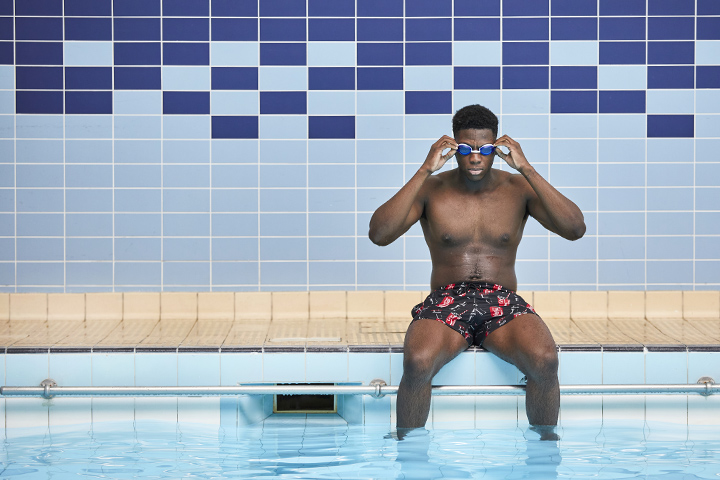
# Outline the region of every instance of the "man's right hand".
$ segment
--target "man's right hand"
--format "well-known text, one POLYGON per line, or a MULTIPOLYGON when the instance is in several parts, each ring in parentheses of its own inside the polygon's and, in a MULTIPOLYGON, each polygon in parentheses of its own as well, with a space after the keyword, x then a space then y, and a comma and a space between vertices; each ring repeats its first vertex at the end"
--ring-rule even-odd
POLYGON ((437 171, 454 155, 457 150, 458 146, 454 139, 446 135, 445 135, 433 144, 423 165, 423 168, 427 169, 431 174, 437 171), (443 151, 450 148, 449 152, 443 155, 443 151))

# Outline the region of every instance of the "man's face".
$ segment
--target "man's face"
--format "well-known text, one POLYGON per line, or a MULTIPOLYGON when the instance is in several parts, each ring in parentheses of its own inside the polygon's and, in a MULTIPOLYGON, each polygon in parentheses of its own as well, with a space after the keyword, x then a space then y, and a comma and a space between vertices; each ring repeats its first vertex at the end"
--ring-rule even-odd
POLYGON ((455 139, 458 144, 466 144, 471 146, 473 151, 467 155, 463 155, 459 152, 455 152, 455 158, 458 164, 459 169, 464 176, 473 181, 481 180, 491 168, 493 164, 495 153, 494 151, 486 155, 476 152, 481 146, 494 143, 496 139, 493 133, 490 129, 463 129, 456 134, 455 139))

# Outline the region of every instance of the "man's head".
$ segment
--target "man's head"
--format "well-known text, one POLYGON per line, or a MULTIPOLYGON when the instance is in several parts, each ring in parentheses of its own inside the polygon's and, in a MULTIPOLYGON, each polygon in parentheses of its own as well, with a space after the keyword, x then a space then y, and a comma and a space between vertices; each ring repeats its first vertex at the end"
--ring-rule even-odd
POLYGON ((480 105, 475 104, 466 106, 458 110, 453 117, 452 121, 453 135, 457 136, 459 131, 466 129, 490 129, 496 139, 497 138, 498 126, 498 119, 494 113, 485 107, 480 105))

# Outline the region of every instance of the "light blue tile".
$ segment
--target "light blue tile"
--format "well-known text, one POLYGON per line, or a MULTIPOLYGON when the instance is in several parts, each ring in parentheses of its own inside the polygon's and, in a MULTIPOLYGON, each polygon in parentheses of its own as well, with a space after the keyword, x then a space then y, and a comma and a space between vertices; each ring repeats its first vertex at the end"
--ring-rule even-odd
POLYGON ((115 214, 114 218, 115 234, 118 236, 155 236, 160 235, 162 217, 158 214, 115 214))
POLYGON ((18 189, 16 192, 17 212, 40 212, 61 211, 63 202, 62 189, 18 189))
POLYGON ((349 354, 348 367, 348 380, 360 382, 367 386, 372 380, 377 378, 385 380, 388 384, 390 381, 390 353, 351 353, 349 354))
POLYGON ((332 260, 328 261, 311 261, 308 266, 310 288, 316 290, 340 290, 354 287, 356 274, 354 261, 343 261, 332 260))
POLYGON ((648 210, 693 210, 694 193, 692 188, 654 188, 647 191, 648 203, 648 210))
POLYGON ((645 281, 645 262, 640 260, 637 261, 629 260, 627 261, 603 261, 598 264, 598 282, 602 285, 621 285, 638 284, 642 285, 645 281))
POLYGON ((164 66, 162 69, 162 90, 167 91, 171 90, 190 91, 198 90, 203 91, 208 91, 211 89, 210 82, 210 66, 164 66))
POLYGON ((470 385, 474 384, 476 377, 476 358, 477 354, 473 351, 469 352, 463 352, 443 367, 433 379, 433 385, 470 385))
POLYGON ((626 213, 622 212, 610 213, 604 213, 600 212, 598 217, 599 221, 598 229, 601 234, 606 235, 644 235, 645 213, 626 213))
POLYGON ((427 245, 423 237, 415 237, 407 235, 404 236, 405 250, 405 258, 408 260, 425 260, 429 259, 429 254, 427 245))
POLYGON ((134 354, 118 354, 92 353, 92 386, 135 386, 134 369, 134 354))
POLYGON ((0 114, 15 114, 15 95, 10 91, 0 91, 0 114))
MULTIPOLYGON (((41 138, 45 139, 60 138, 64 138, 64 117, 61 115, 16 115, 15 120, 16 138, 41 138)), ((13 116, 1 117, 6 118, 11 121, 13 116)), ((3 138, 12 138, 12 135, 7 136, 3 135, 3 138)), ((10 134, 12 131, 12 126, 10 126, 10 134)))
POLYGON ((268 260, 307 260, 307 239, 303 238, 260 238, 260 259, 265 261, 268 260))
POLYGON ((645 356, 644 352, 610 352, 604 351, 602 355, 603 376, 602 383, 608 385, 631 384, 641 384, 645 383, 645 356))
POLYGON ((720 234, 720 214, 716 212, 698 212, 696 215, 696 234, 705 235, 705 234, 714 235, 720 234))
POLYGON ((208 189, 176 189, 172 190, 163 190, 163 208, 165 212, 209 212, 210 197, 208 189))
POLYGON ((589 385, 602 383, 602 375, 603 359, 601 351, 593 352, 570 352, 561 350, 559 354, 560 369, 559 370, 559 377, 561 385, 589 385))
POLYGON ((17 285, 38 286, 42 287, 55 286, 61 286, 64 282, 64 271, 63 264, 59 263, 26 263, 21 263, 17 264, 17 285))
POLYGON ((16 166, 16 175, 17 187, 63 187, 63 165, 38 165, 24 164, 16 166))
POLYGON ((115 139, 157 139, 161 137, 162 129, 162 117, 158 116, 117 116, 114 120, 115 124, 114 129, 115 139))
MULTIPOLYGON (((544 178, 548 178, 548 160, 549 140, 545 139, 524 139, 520 142, 524 153, 532 162, 537 172, 541 174, 544 178)), ((517 173, 503 161, 499 158, 495 156, 494 161, 494 168, 502 168, 513 173, 517 173)), ((513 139, 518 139, 511 134, 509 134, 513 139)), ((499 135, 504 134, 500 130, 499 135)))
POLYGON ((182 353, 177 355, 178 386, 215 386, 220 385, 220 353, 200 353, 196 354, 188 353, 182 353))
POLYGON ((161 209, 161 189, 115 189, 115 212, 159 212, 161 209))
POLYGON ((599 63, 598 56, 598 41, 550 41, 550 59, 551 65, 589 65, 594 66, 599 63))
POLYGON ((403 285, 403 264, 399 261, 375 262, 367 261, 365 262, 358 262, 357 271, 357 283, 368 286, 393 285, 403 285))
POLYGON ((115 187, 127 188, 148 187, 161 187, 161 167, 158 165, 115 165, 114 180, 115 187))
MULTIPOLYGON (((0 238, 0 261, 14 262, 16 258, 15 251, 15 238, 0 238)), ((12 268, 14 271, 14 265, 7 265, 8 269, 12 268)))
MULTIPOLYGON (((163 143, 163 160, 165 164, 178 163, 210 163, 210 141, 206 140, 165 140, 163 143)), ((177 168, 171 166, 169 168, 177 168)))
POLYGON ((163 187, 168 188, 175 188, 210 187, 210 167, 206 165, 178 165, 166 164, 163 169, 163 187))
POLYGON ((598 184, 602 187, 641 187, 645 186, 645 165, 641 164, 600 164, 598 168, 598 184), (618 170, 622 170, 622 175, 618 175, 618 170))
POLYGON ((592 138, 597 136, 597 115, 592 115, 578 114, 568 115, 554 114, 550 116, 550 136, 553 138, 592 138))
POLYGON ((363 396, 364 419, 365 425, 385 425, 390 426, 392 406, 391 402, 392 398, 387 396, 383 398, 378 399, 368 396, 363 396))
POLYGON ((258 214, 212 214, 212 236, 257 236, 258 230, 258 214))
POLYGON ((210 139, 211 135, 210 133, 211 117, 204 115, 179 115, 175 116, 166 114, 163 118, 163 137, 166 139, 170 138, 179 139, 197 138, 202 139, 210 139))
POLYGON ((684 384, 688 383, 688 377, 687 352, 646 352, 645 357, 645 369, 646 375, 645 380, 647 384, 684 384))
POLYGON ((422 288, 428 288, 428 279, 430 278, 432 271, 432 265, 430 261, 414 260, 405 263, 405 275, 407 288, 418 290, 422 288))
POLYGON ((453 53, 454 65, 480 66, 487 66, 502 65, 502 43, 498 41, 496 42, 459 42, 453 42, 453 53))
POLYGON ((66 260, 71 261, 85 261, 89 260, 100 261, 113 261, 113 246, 112 239, 108 238, 66 238, 66 260))
POLYGON ((395 187, 400 188, 403 184, 403 170, 402 165, 357 165, 357 187, 395 187))
MULTIPOLYGON (((242 285, 252 291, 257 291, 257 286, 259 282, 259 268, 257 262, 212 262, 212 283, 215 287, 219 286, 242 285)), ((236 291, 237 287, 231 287, 229 291, 236 291)))
POLYGON ((675 164, 663 163, 647 163, 647 182, 648 186, 693 186, 694 178, 694 174, 693 169, 688 166, 679 167, 675 164))
MULTIPOLYGON (((357 140, 357 159, 358 163, 394 163, 403 158, 403 142, 400 140, 357 140)), ((425 141, 420 141, 425 145, 428 143, 425 141)))
POLYGON ((308 141, 304 139, 302 140, 263 140, 259 141, 259 164, 265 164, 280 163, 284 164, 291 163, 305 164, 308 159, 308 141))
POLYGON ((520 289, 526 289, 528 288, 522 285, 539 284, 547 285, 549 277, 549 262, 545 261, 529 261, 518 261, 516 265, 517 277, 523 281, 519 286, 520 289))
POLYGON ((210 226, 210 215, 205 213, 201 214, 194 214, 190 213, 176 214, 166 213, 163 217, 163 232, 165 236, 209 236, 210 226))
POLYGON ((306 177, 307 167, 303 165, 261 165, 260 170, 260 186, 264 188, 302 188, 306 186, 306 177))
MULTIPOLYGON (((371 214, 381 205, 394 195, 397 191, 397 189, 393 187, 385 188, 361 189, 357 190, 357 209, 363 213, 368 212, 371 214)), ((347 202, 350 205, 354 205, 354 203, 347 202)), ((312 210, 317 211, 317 208, 312 210)))
POLYGON ((325 236, 338 235, 342 236, 355 234, 355 218, 353 213, 310 213, 308 216, 308 235, 315 236, 325 236))
POLYGON ((258 208, 258 194, 256 189, 233 189, 221 190, 215 189, 211 192, 212 212, 257 212, 258 208))
POLYGON ((0 235, 5 236, 15 236, 14 214, 0 214, 0 235))
POLYGON ((356 55, 356 44, 352 42, 307 42, 307 60, 308 66, 348 66, 353 67, 357 64, 355 63, 356 55))
POLYGON ((457 111, 464 106, 477 103, 485 106, 494 112, 500 112, 502 103, 501 98, 501 91, 497 90, 455 90, 453 93, 453 111, 457 111))
POLYGON ((115 259, 121 261, 134 260, 161 261, 161 240, 158 238, 115 238, 115 259))
POLYGON ((245 261, 258 259, 258 238, 214 238, 212 241, 212 259, 215 261, 219 260, 226 261, 245 261))
MULTIPOLYGON (((585 237, 579 240, 570 242, 567 240, 557 236, 552 236, 549 238, 550 244, 550 258, 555 259, 567 259, 580 260, 595 259, 597 254, 597 237, 585 237)), ((576 263, 576 268, 580 268, 582 264, 576 263)))
MULTIPOLYGON (((695 261, 695 283, 706 284, 715 284, 720 283, 720 272, 717 261, 703 261, 705 262, 695 261)), ((717 237, 712 239, 717 242, 717 237)))
MULTIPOLYGON (((0 115, 0 138, 15 138, 15 120, 14 116, 10 115, 0 115)), ((60 131, 61 136, 63 131, 60 131)))
MULTIPOLYGON (((720 163, 712 164, 708 163, 706 164, 696 164, 695 167, 696 176, 695 185, 699 186, 716 187, 720 186, 720 175, 717 174, 720 172, 720 163)), ((710 189, 697 189, 699 196, 700 192, 704 192, 702 195, 712 196, 717 194, 717 189, 714 188, 710 189)), ((697 209, 715 209, 713 208, 703 208, 698 205, 697 209)))
POLYGON ((114 282, 117 287, 122 285, 133 286, 135 290, 139 285, 152 286, 159 286, 161 278, 161 262, 147 262, 143 263, 129 262, 116 262, 115 267, 115 275, 114 282))
POLYGON ((717 137, 717 132, 720 131, 720 115, 705 115, 695 114, 695 121, 696 131, 695 133, 696 137, 717 137))
POLYGON ((646 110, 648 114, 692 114, 695 110, 695 92, 692 90, 664 90, 650 89, 646 91, 647 106, 646 110))
POLYGON ((309 115, 355 115, 355 92, 351 91, 308 91, 307 109, 309 115))
POLYGON ((286 214, 262 214, 260 217, 260 229, 261 235, 265 237, 284 236, 306 236, 306 214, 302 213, 288 213, 286 214))
POLYGON ((234 386, 238 384, 259 382, 263 382, 263 354, 259 353, 223 353, 220 355, 221 385, 226 386, 234 386))
POLYGON ((308 89, 308 69, 304 66, 260 66, 258 69, 258 86, 260 91, 304 91, 308 89))
POLYGON ((115 163, 160 163, 162 157, 161 153, 162 147, 161 141, 157 140, 115 140, 114 145, 115 163))
POLYGON ((695 63, 698 65, 717 65, 718 61, 718 57, 720 54, 720 42, 713 40, 697 40, 695 43, 695 63))
MULTIPOLYGON (((693 263, 691 260, 685 261, 652 261, 648 260, 646 269, 647 271, 647 282, 653 284, 666 284, 672 286, 672 289, 683 289, 681 285, 693 284, 693 263)), ((676 257, 686 257, 688 254, 680 254, 676 257)))
POLYGON ((15 68, 11 65, 4 65, 0 67, 0 89, 9 89, 11 90, 15 88, 15 68))
POLYGON ((417 90, 452 90, 453 86, 453 71, 451 66, 406 66, 404 70, 405 88, 406 91, 417 90))
POLYGON ((309 240, 309 260, 354 260, 355 256, 355 238, 340 238, 336 237, 322 238, 317 238, 311 237, 309 240))
POLYGON ((475 377, 474 384, 479 385, 517 385, 521 375, 517 368, 511 364, 504 361, 489 352, 480 351, 475 353, 475 377))
POLYGON ((451 134, 451 115, 414 115, 405 117, 405 139, 418 138, 432 139, 434 142, 444 134, 451 134))
POLYGON ((698 259, 711 259, 715 258, 717 242, 720 240, 717 236, 704 236, 702 237, 695 237, 695 257, 698 259))
POLYGON ((201 261, 210 259, 210 239, 206 238, 163 238, 163 261, 201 261))
POLYGON ((279 382, 301 382, 305 381, 305 353, 267 353, 263 355, 263 381, 272 383, 279 382))
POLYGON ((66 140, 65 145, 65 159, 66 163, 111 163, 113 158, 113 142, 110 140, 66 140))
POLYGON ((359 260, 399 260, 403 258, 403 244, 400 242, 395 242, 390 245, 381 247, 374 244, 366 237, 365 236, 357 238, 357 256, 359 260))
POLYGON ((401 138, 402 136, 404 122, 402 116, 358 116, 356 121, 357 123, 357 139, 386 139, 401 138))
POLYGON ((601 187, 598 192, 599 200, 599 210, 604 211, 632 211, 645 210, 645 200, 646 190, 643 188, 625 188, 601 187))
POLYGON ((289 116, 281 116, 274 115, 270 116, 259 116, 259 137, 262 139, 307 139, 308 123, 307 117, 303 115, 289 116))
POLYGON ((224 165, 213 165, 211 172, 213 188, 242 188, 257 187, 258 183, 258 169, 257 165, 224 165))
POLYGON ((257 91, 211 91, 211 111, 213 115, 259 115, 259 95, 257 91))
POLYGON ((598 65, 598 89, 603 90, 641 90, 646 88, 647 84, 647 67, 644 65, 598 65))
POLYGON ((117 115, 129 114, 133 115, 148 114, 153 114, 158 115, 162 114, 162 91, 126 91, 118 90, 113 92, 114 99, 113 104, 113 112, 117 115))
POLYGON ((347 381, 348 377, 348 353, 344 352, 340 353, 327 353, 307 352, 305 355, 305 368, 306 372, 305 381, 310 382, 336 382, 347 381))
POLYGON ((48 378, 49 372, 49 358, 48 354, 7 354, 5 357, 5 372, 6 384, 12 386, 39 386, 42 381, 48 378))
MULTIPOLYGON (((97 261, 91 262, 68 262, 66 265, 66 283, 68 287, 73 286, 96 287, 108 287, 112 285, 113 281, 113 266, 110 261, 102 262, 97 261)), ((110 291, 109 288, 104 288, 104 291, 110 291)), ((82 290, 75 290, 81 293, 82 290)), ((69 287, 68 292, 72 291, 69 287)))
POLYGON ((686 164, 693 161, 691 154, 686 157, 682 155, 677 155, 677 152, 691 152, 694 147, 694 139, 672 138, 647 138, 647 158, 648 162, 653 162, 660 163, 665 162, 675 164, 679 167, 677 164, 686 164))
POLYGON ((178 364, 178 357, 177 353, 135 353, 135 380, 137 386, 177 386, 178 364))
POLYGON ((692 212, 648 212, 647 217, 647 233, 651 235, 693 235, 693 216, 692 212))
POLYGON ((26 214, 18 213, 16 216, 17 236, 63 236, 63 221, 62 214, 26 214))
POLYGON ((258 163, 258 154, 259 144, 258 140, 246 140, 224 139, 218 140, 216 139, 211 141, 211 155, 213 163, 258 163))
POLYGON ((96 187, 112 188, 112 165, 69 165, 65 167, 65 186, 70 188, 77 187, 89 188, 96 187))
MULTIPOLYGON (((210 262, 167 262, 163 264, 163 284, 166 286, 193 286, 187 291, 191 291, 198 286, 208 287, 210 283, 210 262)), ((181 292, 187 289, 180 289, 181 292)))
POLYGON ((12 163, 16 161, 16 157, 15 154, 16 150, 15 146, 16 140, 0 140, 0 163, 12 163))
POLYGON ((709 90, 699 89, 695 91, 695 95, 696 113, 720 113, 720 92, 716 89, 709 90))
POLYGON ((503 132, 509 135, 514 139, 531 138, 547 138, 549 130, 549 115, 502 115, 503 132))
POLYGON ((550 156, 553 162, 582 162, 595 163, 597 160, 597 155, 598 147, 597 140, 593 139, 585 139, 579 140, 565 139, 557 140, 550 140, 550 145, 551 151, 550 156))
POLYGON ((210 57, 212 66, 255 66, 259 65, 259 46, 258 42, 210 42, 211 53, 210 57))
POLYGON ((688 354, 688 383, 694 383, 702 377, 707 376, 711 377, 715 379, 720 377, 720 352, 696 352, 690 351, 688 354))
POLYGON ((113 66, 113 42, 108 42, 73 41, 63 43, 64 51, 63 58, 65 66, 113 66))
POLYGON ((517 259, 522 260, 539 260, 548 258, 548 237, 525 236, 519 246, 517 255, 517 259))
POLYGON ((351 188, 355 186, 355 167, 352 165, 312 165, 308 167, 308 173, 309 187, 331 187, 342 188, 344 187, 351 188))
POLYGON ((361 115, 372 114, 393 114, 400 115, 404 113, 404 96, 403 92, 389 91, 359 91, 356 93, 357 101, 357 113, 361 115))
POLYGON ((341 139, 337 140, 329 139, 310 139, 308 142, 308 162, 311 164, 342 163, 355 164, 355 140, 349 140, 341 139))
POLYGON ((560 163, 551 166, 550 173, 550 182, 556 187, 562 187, 573 186, 580 187, 595 186, 597 183, 597 166, 594 164, 564 164, 560 163))
POLYGON ((596 261, 585 261, 576 260, 572 261, 550 261, 549 274, 550 283, 555 284, 569 284, 576 285, 581 284, 592 285, 596 283, 596 261))
POLYGON ((604 114, 599 116, 599 136, 602 138, 642 138, 646 136, 646 115, 629 114, 617 115, 604 114))
POLYGON ((550 96, 548 90, 504 90, 502 93, 502 108, 503 114, 527 114, 542 113, 546 114, 550 112, 550 96))

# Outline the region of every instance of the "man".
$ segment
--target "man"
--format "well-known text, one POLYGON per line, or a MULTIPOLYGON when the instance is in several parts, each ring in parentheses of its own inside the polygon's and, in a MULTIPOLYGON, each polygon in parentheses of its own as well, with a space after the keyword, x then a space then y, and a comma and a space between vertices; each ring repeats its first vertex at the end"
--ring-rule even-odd
POLYGON ((413 319, 407 331, 404 346, 404 371, 397 397, 397 434, 424 426, 429 413, 432 377, 447 363, 471 345, 479 345, 516 367, 527 376, 526 407, 529 423, 542 431, 552 430, 557 423, 559 407, 558 359, 555 343, 547 327, 531 306, 515 293, 517 282, 514 266, 518 246, 529 214, 547 229, 569 240, 581 239, 586 229, 583 215, 577 206, 548 183, 526 159, 519 144, 507 135, 497 138, 498 119, 490 110, 479 105, 469 105, 457 111, 452 120, 454 138, 444 136, 434 143, 421 168, 391 199, 377 209, 370 221, 369 237, 377 245, 388 245, 405 233, 415 222, 420 221, 432 260, 431 294, 412 310, 413 319), (491 168, 496 154, 519 173, 515 174, 491 168), (457 168, 434 175, 454 154, 457 168), (506 154, 497 147, 507 148, 506 154))

